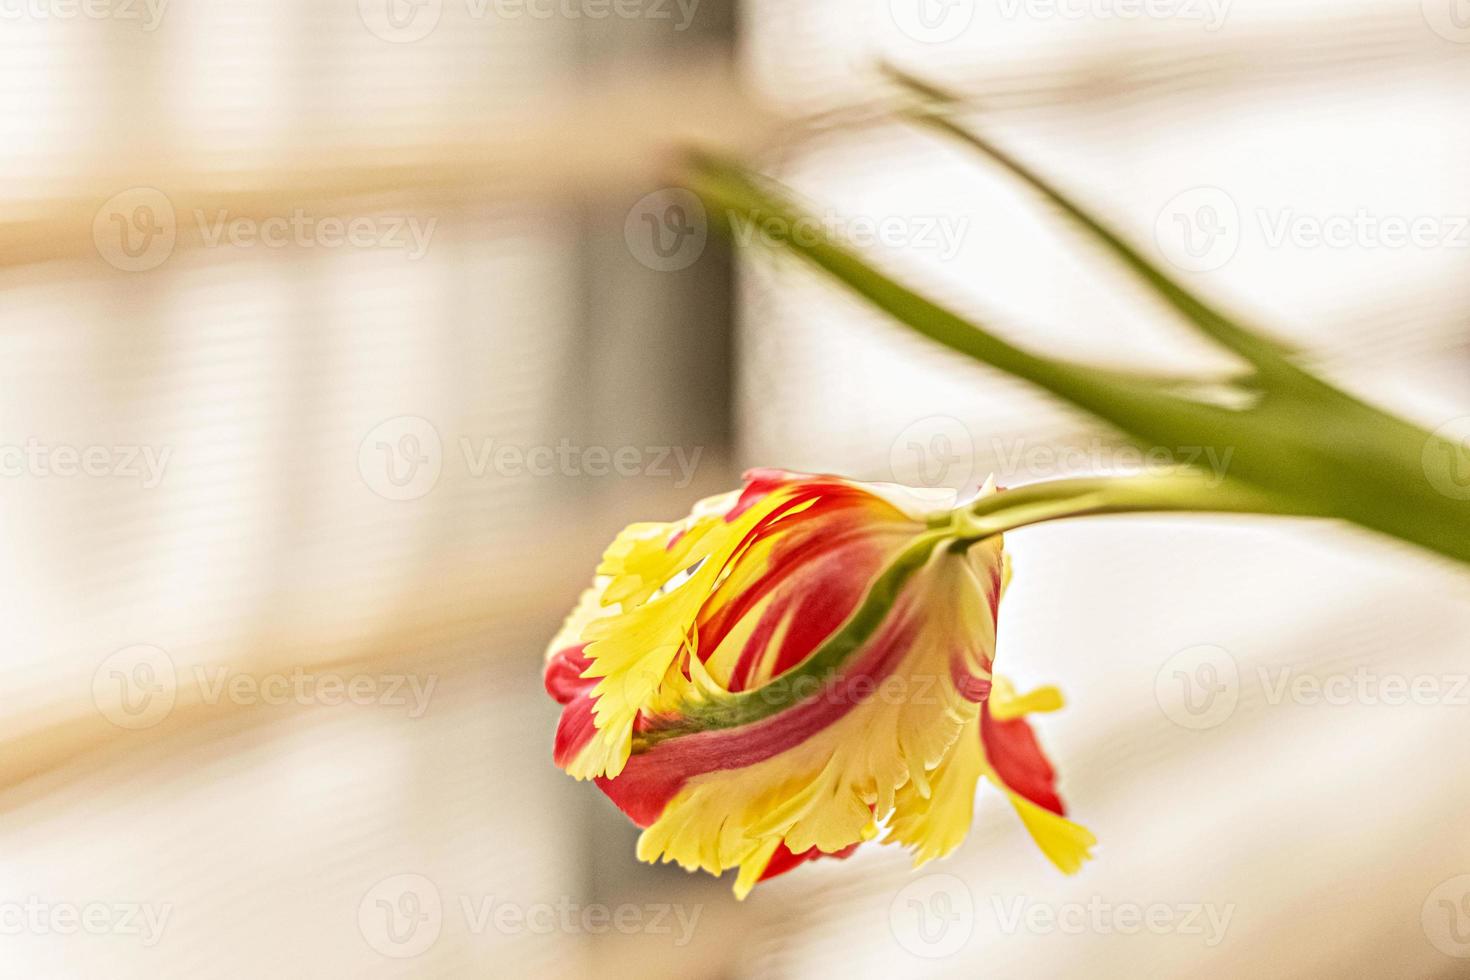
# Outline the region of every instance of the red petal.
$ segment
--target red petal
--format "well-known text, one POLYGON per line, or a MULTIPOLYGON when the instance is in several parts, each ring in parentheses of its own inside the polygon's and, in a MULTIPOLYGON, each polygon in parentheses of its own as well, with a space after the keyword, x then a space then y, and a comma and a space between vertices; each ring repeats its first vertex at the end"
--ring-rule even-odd
POLYGON ((1055 790, 1055 771, 1043 752, 1029 723, 1022 717, 999 722, 992 717, 987 703, 981 706, 981 739, 988 762, 1008 788, 1034 803, 1058 815, 1065 815, 1065 806, 1055 790))
POLYGON ((783 841, 778 847, 758 881, 765 881, 783 874, 807 862, 825 857, 843 859, 849 857, 860 846, 861 842, 856 842, 837 852, 824 852, 816 848, 812 848, 799 854, 793 854, 783 841))

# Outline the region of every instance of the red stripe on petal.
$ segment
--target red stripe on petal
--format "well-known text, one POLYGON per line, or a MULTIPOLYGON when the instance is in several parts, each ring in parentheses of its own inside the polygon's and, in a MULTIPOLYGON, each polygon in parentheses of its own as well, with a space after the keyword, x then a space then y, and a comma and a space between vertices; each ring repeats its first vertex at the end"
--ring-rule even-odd
POLYGON ((765 652, 790 607, 790 597, 781 597, 774 600, 766 610, 742 649, 740 657, 731 671, 728 689, 734 692, 745 691, 756 671, 765 652))
POLYGON ((774 716, 746 726, 704 732, 672 738, 631 756, 621 774, 614 780, 599 778, 596 783, 637 825, 646 827, 658 819, 667 804, 691 778, 710 772, 742 768, 770 759, 822 732, 857 707, 869 700, 877 686, 900 666, 921 624, 918 617, 896 607, 890 620, 857 664, 825 685, 815 695, 774 716))
POLYGON ((566 706, 558 723, 553 750, 553 761, 559 767, 565 769, 591 740, 596 730, 593 712, 593 701, 589 698, 581 698, 566 706))
POLYGON ((735 505, 726 515, 725 519, 728 523, 736 520, 767 495, 786 484, 806 479, 802 475, 776 469, 758 468, 749 470, 743 476, 745 487, 735 505))
POLYGON ((705 659, 718 649, 725 638, 759 603, 776 594, 730 672, 729 690, 740 691, 774 677, 800 663, 842 624, 857 607, 887 560, 893 538, 891 530, 866 515, 837 515, 822 519, 819 530, 796 530, 770 553, 767 568, 753 581, 736 571, 723 588, 739 591, 726 602, 710 602, 711 615, 698 625, 699 649, 705 659), (785 615, 789 624, 776 657, 757 675, 766 661, 767 645, 785 615))
POLYGON ((960 650, 950 657, 950 669, 951 681, 960 695, 971 703, 982 703, 989 697, 992 686, 991 678, 974 675, 965 668, 969 655, 967 651, 960 650))

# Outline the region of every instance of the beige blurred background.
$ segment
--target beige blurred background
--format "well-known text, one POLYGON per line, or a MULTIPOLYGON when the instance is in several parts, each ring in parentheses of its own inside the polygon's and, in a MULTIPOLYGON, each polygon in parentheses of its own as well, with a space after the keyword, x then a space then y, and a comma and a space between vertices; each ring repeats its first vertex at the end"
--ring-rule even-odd
POLYGON ((1189 282, 1289 336, 1320 369, 1433 428, 1470 417, 1470 140, 1462 105, 1470 70, 1470 12, 1460 0, 700 0, 0 0, 0 559, 5 707, 0 732, 0 977, 1134 977, 1470 976, 1470 777, 1470 579, 1462 570, 1344 529, 1250 520, 1110 519, 1013 534, 1017 574, 1002 621, 1000 667, 1023 683, 1059 682, 1071 705, 1041 724, 1074 812, 1104 842, 1095 862, 1071 880, 1053 872, 991 789, 963 850, 915 875, 893 848, 804 869, 734 903, 728 883, 635 863, 635 830, 594 790, 565 778, 549 761, 556 710, 540 691, 541 650, 616 530, 633 519, 673 518, 756 463, 970 489, 993 471, 1004 484, 1136 465, 1107 431, 1002 377, 932 349, 790 262, 732 250, 668 184, 668 165, 688 141, 753 154, 880 263, 1031 346, 1111 363, 1207 371, 1214 359, 1009 180, 936 138, 873 118, 883 58, 973 93, 997 137, 1099 205, 1189 282))

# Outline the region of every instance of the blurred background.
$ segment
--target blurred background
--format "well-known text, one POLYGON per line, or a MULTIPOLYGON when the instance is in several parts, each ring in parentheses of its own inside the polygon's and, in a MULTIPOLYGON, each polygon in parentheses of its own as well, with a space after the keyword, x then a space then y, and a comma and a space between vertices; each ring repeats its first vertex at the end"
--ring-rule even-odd
MULTIPOLYGON (((1017 531, 998 665, 1022 684, 1058 682, 1071 703, 1039 725, 1075 815, 1103 841, 1097 860, 1072 879, 1048 866, 996 792, 983 786, 972 837, 954 857, 918 872, 892 847, 800 870, 734 903, 726 881, 635 862, 636 831, 594 789, 571 782, 549 760, 557 709, 540 689, 541 652, 617 530, 634 519, 672 519, 755 464, 965 489, 1141 465, 1106 429, 999 375, 926 345, 786 258, 733 247, 667 174, 690 143, 750 156, 880 264, 1028 345, 1107 363, 1205 372, 1219 362, 1016 185, 958 148, 874 114, 884 59, 974 95, 994 136, 1108 214, 1186 280, 1298 344, 1316 368, 1429 427, 1470 436, 1469 10, 1461 0, 52 0, 0 0, 0 623, 0 808, 0 975, 11 977, 799 977, 1464 976, 1470 973, 1470 777, 1470 578, 1438 560, 1333 526, 1237 519, 1117 518, 1017 531)), ((1193 462, 1192 447, 1157 447, 1150 466, 1193 462)))

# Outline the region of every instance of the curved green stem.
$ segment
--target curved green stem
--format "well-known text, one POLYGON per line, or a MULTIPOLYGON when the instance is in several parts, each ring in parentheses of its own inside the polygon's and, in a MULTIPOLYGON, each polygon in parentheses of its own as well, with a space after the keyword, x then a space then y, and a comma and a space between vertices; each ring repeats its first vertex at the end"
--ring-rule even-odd
POLYGON ((957 510, 949 517, 960 541, 969 545, 991 536, 1035 524, 1061 519, 1108 514, 1190 512, 1241 513, 1322 517, 1296 501, 1255 489, 1237 481, 1216 482, 1205 474, 1185 473, 1162 476, 1131 476, 1070 478, 1036 483, 981 497, 971 506, 957 510))

